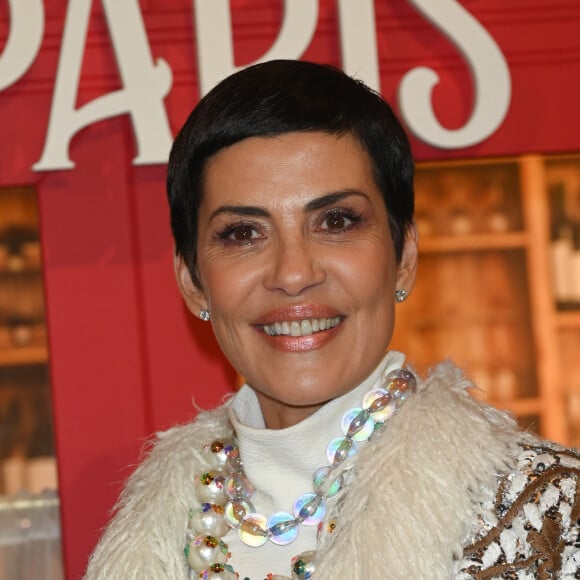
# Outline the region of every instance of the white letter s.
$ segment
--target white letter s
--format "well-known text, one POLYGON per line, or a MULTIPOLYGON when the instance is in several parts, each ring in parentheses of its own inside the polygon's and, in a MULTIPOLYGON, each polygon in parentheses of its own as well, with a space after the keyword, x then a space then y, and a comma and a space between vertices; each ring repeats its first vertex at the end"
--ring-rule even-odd
POLYGON ((404 76, 399 89, 399 103, 402 116, 409 127, 416 136, 427 143, 437 147, 449 149, 467 147, 482 141, 494 133, 503 121, 508 111, 511 97, 511 80, 508 65, 500 49, 482 25, 455 0, 438 0, 435 4, 430 0, 409 0, 421 12, 455 44, 466 60, 474 80, 474 105, 470 119, 461 129, 450 130, 443 127, 436 118, 432 110, 431 93, 440 78, 433 70, 425 67, 417 67, 404 76))

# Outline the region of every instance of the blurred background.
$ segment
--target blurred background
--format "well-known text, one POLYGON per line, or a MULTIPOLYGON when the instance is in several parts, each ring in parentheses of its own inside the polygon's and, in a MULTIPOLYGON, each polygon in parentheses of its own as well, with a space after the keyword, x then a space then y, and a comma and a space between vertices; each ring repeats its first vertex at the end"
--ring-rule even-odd
POLYGON ((165 161, 171 139, 202 94, 232 70, 271 57, 298 58, 338 65, 381 91, 408 127, 416 160, 416 219, 420 237, 419 281, 410 299, 397 307, 397 326, 393 343, 421 373, 442 359, 453 358, 478 385, 473 394, 512 412, 523 427, 569 446, 580 446, 580 118, 576 109, 580 85, 580 7, 574 0, 461 0, 447 11, 415 1, 273 0, 132 0, 69 2, 62 0, 0 0, 0 578, 79 578, 123 482, 139 458, 141 447, 155 432, 194 417, 193 398, 200 407, 214 406, 236 385, 236 375, 223 360, 209 329, 188 316, 174 285, 171 242, 164 193, 165 161), (414 121, 421 99, 407 99, 401 88, 417 67, 430 67, 439 77, 432 94, 424 94, 445 139, 429 138, 414 121), (469 140, 460 141, 460 131, 480 115, 476 103, 491 110, 469 140), (486 71, 477 67, 482 58, 471 38, 497 57, 486 71))

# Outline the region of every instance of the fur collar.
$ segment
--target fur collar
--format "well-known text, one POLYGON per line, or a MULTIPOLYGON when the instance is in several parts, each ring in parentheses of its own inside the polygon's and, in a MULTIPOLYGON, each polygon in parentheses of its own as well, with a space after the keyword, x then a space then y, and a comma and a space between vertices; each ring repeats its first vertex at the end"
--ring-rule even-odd
POLYGON ((320 547, 322 558, 318 568, 320 580, 343 578, 361 579, 383 574, 391 580, 415 578, 446 579, 453 577, 453 563, 461 554, 477 515, 478 506, 483 497, 482 490, 494 490, 497 485, 497 473, 510 469, 515 455, 518 437, 514 421, 505 414, 475 401, 465 391, 470 385, 454 365, 447 363, 438 366, 420 386, 419 396, 410 399, 397 415, 388 422, 377 441, 363 450, 357 460, 355 471, 356 480, 344 497, 334 534, 327 536, 320 547))

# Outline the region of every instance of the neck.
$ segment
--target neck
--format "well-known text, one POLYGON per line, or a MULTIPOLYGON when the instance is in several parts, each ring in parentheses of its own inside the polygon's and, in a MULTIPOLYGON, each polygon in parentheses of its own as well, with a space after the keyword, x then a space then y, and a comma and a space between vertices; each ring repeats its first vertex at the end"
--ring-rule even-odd
POLYGON ((327 401, 316 404, 299 406, 283 405, 276 401, 260 393, 256 393, 262 413, 264 419, 265 427, 269 429, 284 429, 297 424, 313 414, 323 406, 325 405, 327 401))

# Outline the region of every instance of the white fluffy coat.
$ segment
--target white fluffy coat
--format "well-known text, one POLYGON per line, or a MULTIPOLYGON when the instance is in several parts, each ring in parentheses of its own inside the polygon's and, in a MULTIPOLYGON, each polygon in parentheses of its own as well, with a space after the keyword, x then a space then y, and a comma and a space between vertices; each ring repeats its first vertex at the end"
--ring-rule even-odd
MULTIPOLYGON (((497 485, 498 475, 509 472, 513 467, 519 441, 525 438, 508 415, 472 399, 465 391, 469 385, 454 365, 444 364, 437 367, 419 387, 419 394, 411 399, 356 459, 355 478, 342 499, 336 532, 323 536, 318 550, 317 580, 384 578, 406 580, 410 578, 449 579, 455 576, 454 566, 464 547, 470 540, 480 503, 489 497, 497 485)), ((226 412, 227 404, 215 410, 200 414, 193 423, 161 433, 145 461, 135 470, 121 496, 112 519, 90 560, 85 580, 179 580, 188 578, 187 564, 183 553, 189 509, 198 503, 194 488, 194 475, 203 469, 202 447, 211 439, 231 435, 226 412)))

